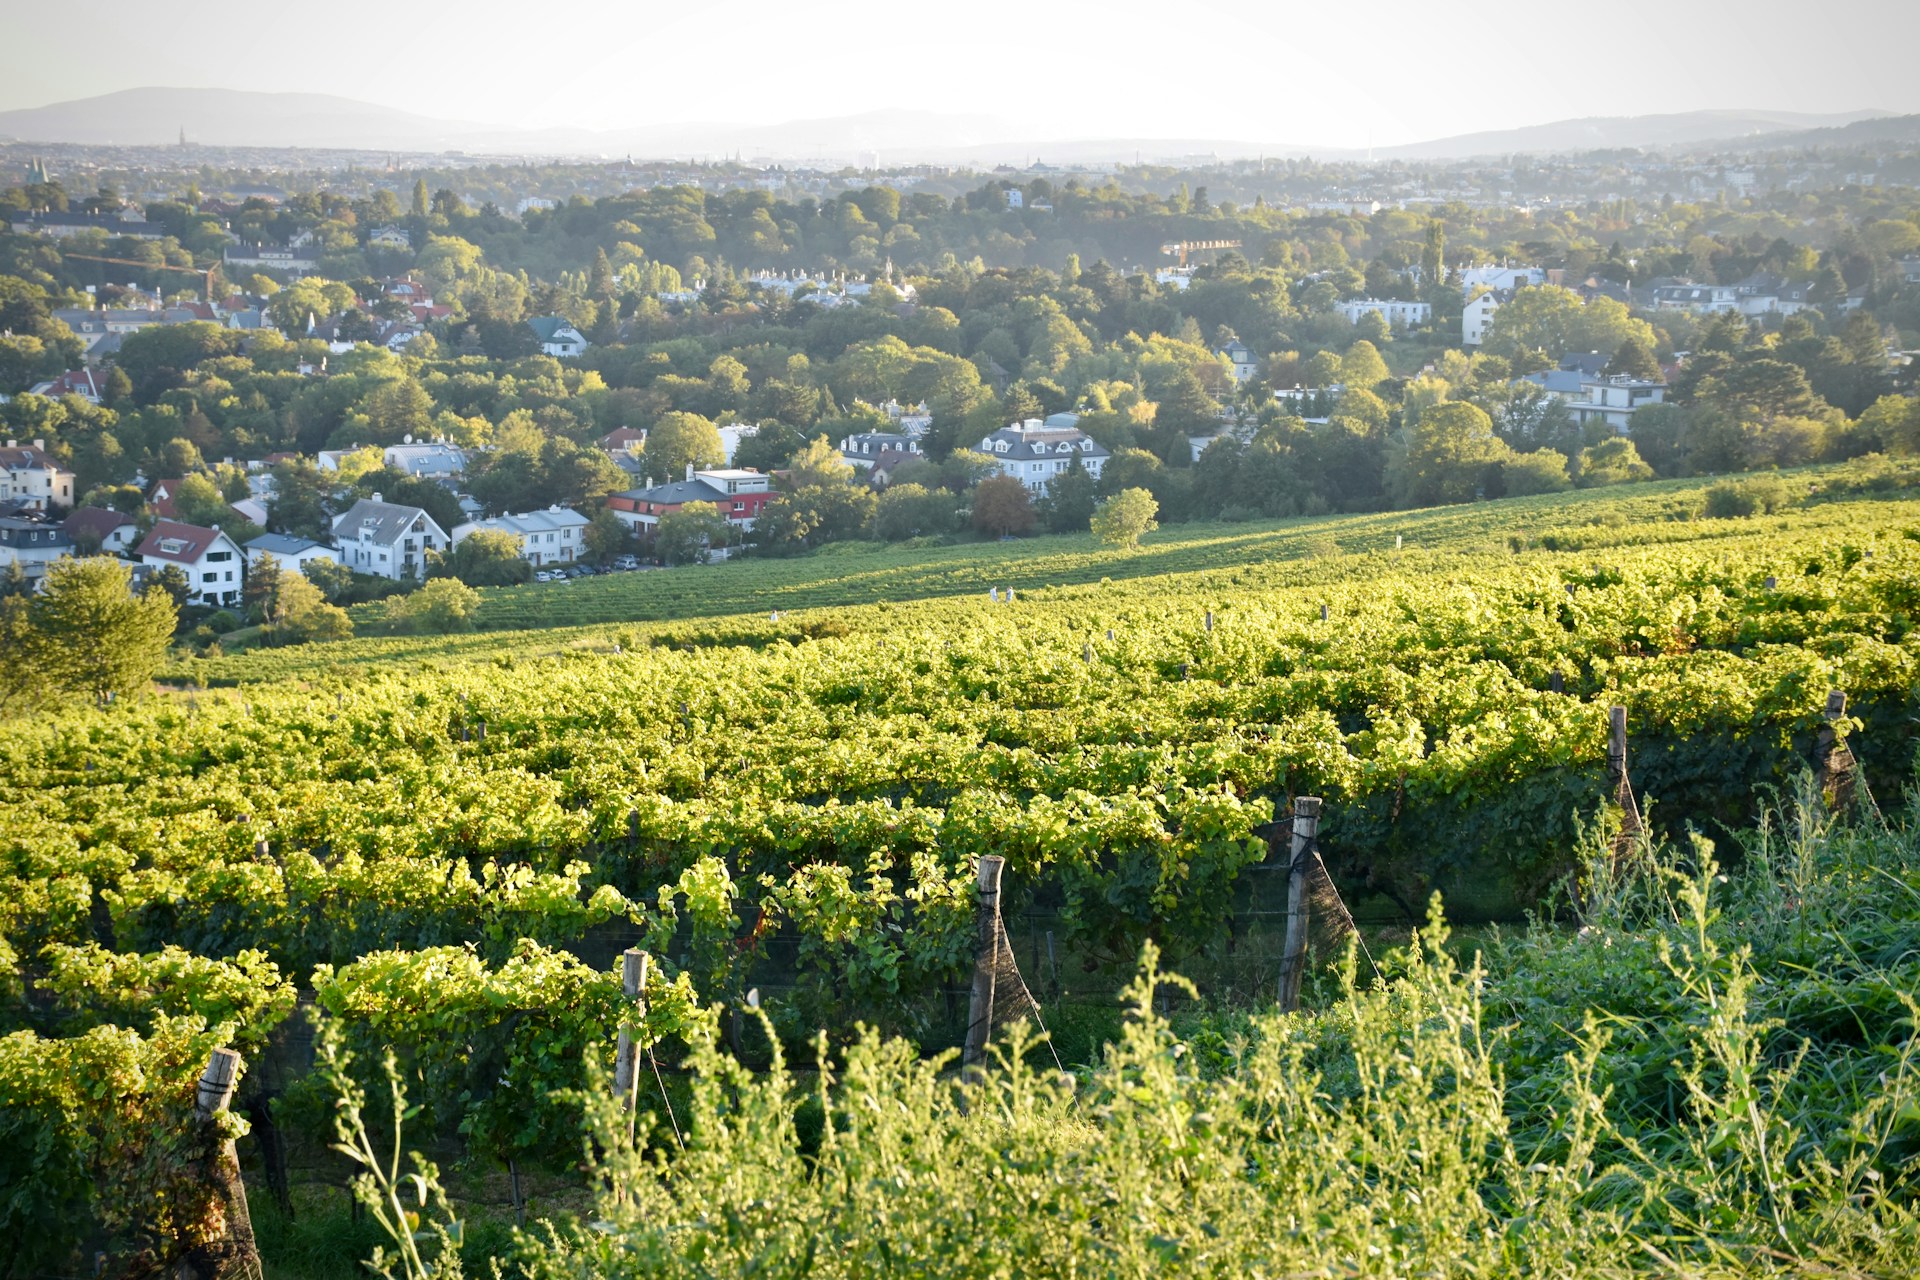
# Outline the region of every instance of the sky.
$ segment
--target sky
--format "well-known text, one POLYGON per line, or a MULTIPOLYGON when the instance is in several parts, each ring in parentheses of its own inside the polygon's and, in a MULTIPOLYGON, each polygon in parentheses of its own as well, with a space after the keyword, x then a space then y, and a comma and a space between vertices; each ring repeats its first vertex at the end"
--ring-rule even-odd
POLYGON ((1029 138, 1204 138, 1361 149, 1594 115, 1639 115, 1716 108, 1920 112, 1920 2, 1896 0, 1619 0, 1603 6, 1488 0, 1469 6, 1389 0, 1335 4, 1294 0, 1186 0, 1148 4, 1114 0, 584 0, 547 6, 522 0, 463 0, 435 4, 338 0, 322 5, 235 7, 226 0, 0 0, 0 49, 44 49, 47 57, 5 58, 0 111, 151 85, 332 93, 439 118, 498 125, 610 128, 705 121, 761 125, 897 108, 1001 119, 1029 138))

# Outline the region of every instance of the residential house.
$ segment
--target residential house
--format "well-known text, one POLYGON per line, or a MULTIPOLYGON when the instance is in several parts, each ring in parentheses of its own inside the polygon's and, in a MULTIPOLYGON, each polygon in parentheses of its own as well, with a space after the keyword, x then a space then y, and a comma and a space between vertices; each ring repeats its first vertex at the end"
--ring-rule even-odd
POLYGON ((73 553, 73 538, 61 524, 14 516, 0 516, 0 566, 18 564, 29 579, 38 579, 51 563, 73 553))
POLYGON ((1741 308, 1741 296, 1733 286, 1717 285, 1700 285, 1687 281, 1655 282, 1651 289, 1651 303, 1656 308, 1685 310, 1698 314, 1713 314, 1723 312, 1738 312, 1741 308))
POLYGON ((1907 284, 1920 284, 1920 255, 1911 255, 1901 258, 1897 265, 1903 282, 1907 284))
POLYGON ((1755 273, 1731 286, 1738 296, 1738 310, 1744 316, 1791 315, 1812 306, 1812 283, 1796 282, 1771 273, 1755 273))
POLYGON ((603 435, 596 443, 601 450, 611 455, 638 456, 643 450, 648 435, 647 430, 623 426, 603 435))
POLYGON ((875 432, 852 434, 840 442, 841 455, 849 464, 862 471, 870 471, 882 455, 890 451, 905 453, 917 456, 922 453, 920 442, 910 436, 875 432))
POLYGON ((1631 419, 1634 412, 1647 405, 1663 403, 1667 385, 1663 382, 1636 379, 1623 375, 1610 376, 1573 369, 1556 369, 1527 375, 1523 380, 1531 382, 1563 401, 1577 424, 1603 423, 1618 435, 1631 435, 1631 419))
POLYGON ((1363 314, 1377 314, 1383 317, 1392 328, 1405 328, 1427 323, 1431 318, 1431 304, 1426 302, 1395 300, 1380 300, 1368 298, 1343 301, 1337 307, 1350 323, 1357 323, 1363 314))
POLYGON ((542 353, 560 358, 569 358, 581 356, 590 345, 584 335, 562 316, 543 316, 529 319, 524 323, 534 332, 542 353))
POLYGON ((464 450, 443 440, 424 443, 409 443, 384 448, 383 455, 386 466, 415 477, 439 480, 457 479, 465 474, 469 461, 464 450))
POLYGON ((1479 346, 1484 342, 1494 314, 1503 303, 1511 298, 1511 294, 1502 295, 1499 291, 1487 289, 1472 297, 1463 307, 1462 318, 1462 344, 1467 347, 1479 346))
POLYGON ((487 530, 505 533, 518 539, 523 558, 536 568, 545 565, 573 563, 584 555, 584 532, 589 523, 588 518, 573 510, 554 505, 544 510, 508 515, 464 523, 455 527, 452 533, 452 544, 456 546, 476 532, 487 530))
POLYGON ((758 434, 759 428, 756 424, 733 423, 718 427, 718 432, 722 443, 724 460, 730 468, 733 464, 737 450, 741 442, 758 434))
POLYGON ((1035 418, 998 430, 983 438, 977 449, 997 462, 1002 473, 1013 477, 1035 492, 1043 491, 1053 478, 1069 469, 1076 459, 1092 478, 1098 479, 1110 452, 1076 427, 1051 427, 1035 418))
POLYGON ((70 370, 55 378, 37 383, 28 388, 29 393, 51 399, 59 399, 69 395, 77 396, 91 404, 97 405, 101 403, 100 381, 91 367, 78 370, 70 370))
POLYGON ((1235 339, 1226 343, 1214 354, 1227 362, 1234 382, 1243 385, 1251 381, 1257 374, 1258 358, 1252 350, 1239 340, 1235 339))
POLYGON ((77 548, 95 547, 103 554, 119 555, 131 549, 138 540, 138 526, 132 517, 113 509, 96 507, 82 507, 73 511, 64 522, 64 528, 77 548))
POLYGON ((1538 286, 1546 282, 1548 275, 1539 267, 1478 266, 1461 269, 1458 276, 1463 297, 1472 297, 1476 290, 1485 289, 1510 292, 1522 287, 1538 286))
POLYGON ((370 498, 363 498, 333 520, 333 535, 344 565, 355 572, 397 580, 425 577, 427 551, 448 549, 448 536, 422 508, 385 502, 377 492, 370 498))
POLYGON ((238 604, 243 590, 245 554, 226 532, 164 519, 157 521, 136 550, 141 563, 154 571, 171 564, 185 572, 189 586, 188 602, 216 606, 238 604))
POLYGON ((689 466, 685 480, 635 489, 611 496, 606 505, 622 522, 638 532, 651 532, 663 515, 672 514, 692 502, 712 503, 729 523, 743 530, 750 530, 764 507, 778 498, 770 486, 770 477, 757 471, 734 469, 698 471, 689 466))
POLYGON ((158 307, 148 308, 115 307, 111 308, 55 308, 50 314, 66 323, 71 331, 85 344, 85 357, 91 361, 117 351, 119 337, 148 327, 169 323, 164 310, 158 307))
POLYGON ((248 570, 257 569, 261 562, 271 556, 282 569, 294 569, 304 573, 309 565, 317 561, 325 560, 337 564, 341 562, 341 554, 338 549, 316 541, 282 534, 267 533, 250 540, 245 546, 248 570))
POLYGON ((867 473, 868 480, 873 486, 883 488, 893 483, 897 469, 904 464, 925 461, 924 455, 917 450, 912 452, 888 449, 880 453, 867 473))
POLYGON ((60 466, 47 450, 44 439, 36 439, 27 447, 10 438, 0 453, 0 512, 46 511, 53 507, 68 508, 74 503, 74 473, 60 466))
POLYGON ((149 490, 147 496, 147 506, 154 515, 167 519, 173 519, 177 515, 175 501, 180 488, 184 481, 179 478, 157 480, 149 490))
POLYGON ((392 226, 384 226, 376 229, 369 235, 367 242, 369 248, 373 247, 401 250, 411 250, 412 244, 410 232, 405 229, 392 226))

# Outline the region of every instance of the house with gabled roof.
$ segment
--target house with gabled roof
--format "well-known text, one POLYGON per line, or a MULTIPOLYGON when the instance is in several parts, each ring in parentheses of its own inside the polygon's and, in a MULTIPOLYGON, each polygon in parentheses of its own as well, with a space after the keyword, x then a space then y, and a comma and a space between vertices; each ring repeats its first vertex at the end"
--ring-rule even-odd
POLYGON ((245 554, 235 541, 216 526, 209 528, 163 519, 156 522, 136 551, 141 563, 153 571, 173 564, 185 573, 189 586, 188 602, 217 606, 239 604, 243 590, 245 554))
POLYGON ((47 450, 44 439, 37 439, 25 446, 10 438, 0 450, 0 512, 45 511, 53 507, 70 507, 74 501, 74 473, 62 467, 47 450))
POLYGON ((102 402, 100 380, 91 366, 76 370, 69 370, 54 378, 37 383, 28 388, 29 393, 51 399, 59 399, 69 395, 77 396, 91 404, 97 405, 102 402))
POLYGON ((73 511, 64 522, 64 527, 76 546, 96 546, 101 553, 117 555, 130 549, 138 540, 138 525, 132 517, 113 509, 98 507, 82 507, 73 511))
POLYGON ((529 318, 525 323, 534 333, 543 353, 560 358, 576 357, 584 353, 590 344, 572 323, 560 315, 529 318))
POLYGON ((421 508, 385 502, 379 493, 361 499, 334 520, 332 528, 343 565, 355 572, 397 580, 425 578, 427 551, 445 551, 450 545, 447 533, 421 508))
POLYGON ((452 543, 456 546, 474 533, 485 530, 505 533, 519 541, 522 557, 532 566, 575 563, 585 552, 584 532, 590 521, 578 512, 556 505, 543 510, 507 515, 463 523, 452 530, 452 543))
POLYGON ((249 570, 257 568, 264 559, 272 558, 284 569, 297 570, 304 573, 308 565, 322 559, 338 564, 341 557, 338 549, 316 541, 284 534, 268 533, 252 539, 245 545, 249 570))

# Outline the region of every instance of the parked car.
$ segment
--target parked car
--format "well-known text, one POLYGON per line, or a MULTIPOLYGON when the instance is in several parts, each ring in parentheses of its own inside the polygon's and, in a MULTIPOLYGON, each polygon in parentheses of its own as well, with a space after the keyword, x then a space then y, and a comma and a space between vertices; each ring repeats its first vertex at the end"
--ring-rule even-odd
POLYGON ((617 557, 612 563, 612 567, 617 570, 637 570, 640 566, 637 556, 630 554, 624 554, 617 557))
POLYGON ((547 583, 553 581, 553 574, 548 571, 543 570, 535 572, 534 581, 541 583, 547 583))

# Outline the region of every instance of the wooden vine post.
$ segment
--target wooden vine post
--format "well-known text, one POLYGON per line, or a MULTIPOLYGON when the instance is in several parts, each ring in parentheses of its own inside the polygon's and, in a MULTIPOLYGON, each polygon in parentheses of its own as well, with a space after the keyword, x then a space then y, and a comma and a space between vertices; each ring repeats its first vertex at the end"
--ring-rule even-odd
MULTIPOLYGON (((262 1273, 246 1200, 244 1184, 233 1140, 224 1138, 215 1145, 207 1160, 205 1179, 215 1187, 215 1199, 222 1205, 227 1231, 220 1248, 208 1261, 212 1264, 209 1276, 258 1278, 262 1273)), ((233 1049, 214 1049, 196 1087, 194 1114, 196 1123, 204 1128, 213 1125, 217 1117, 229 1110, 242 1064, 241 1056, 233 1049)))
POLYGON ((1816 782, 1831 811, 1840 811, 1851 801, 1854 788, 1856 764, 1851 752, 1840 740, 1837 725, 1846 715, 1847 696, 1843 690, 1829 690, 1824 713, 1824 720, 1816 741, 1815 762, 1816 782))
POLYGON ((995 973, 998 945, 999 893, 1005 859, 992 855, 979 857, 977 877, 977 940, 967 1028, 962 1057, 963 1069, 977 1066, 983 1061, 990 1036, 995 993, 995 973))
POLYGON ((1627 748, 1627 709, 1619 704, 1610 707, 1610 729, 1607 761, 1610 789, 1623 814, 1621 829, 1614 843, 1614 852, 1617 857, 1628 851, 1642 830, 1641 815, 1630 782, 1627 748))
MULTIPOLYGON (((636 1119, 634 1115, 638 1084, 638 1064, 639 1042, 629 1026, 623 1025, 618 1032, 614 1081, 614 1089, 628 1115, 629 1142, 633 1138, 636 1119)), ((648 954, 636 948, 629 948, 622 954, 622 986, 627 1018, 637 1020, 644 1017, 643 995, 649 964, 648 954)))
POLYGON ((1279 984, 1279 1007, 1284 1012, 1296 1011, 1305 967, 1309 918, 1308 893, 1309 860, 1314 854, 1322 803, 1319 797, 1303 796, 1295 798, 1289 866, 1289 902, 1279 984))

